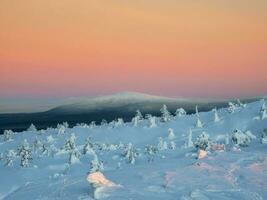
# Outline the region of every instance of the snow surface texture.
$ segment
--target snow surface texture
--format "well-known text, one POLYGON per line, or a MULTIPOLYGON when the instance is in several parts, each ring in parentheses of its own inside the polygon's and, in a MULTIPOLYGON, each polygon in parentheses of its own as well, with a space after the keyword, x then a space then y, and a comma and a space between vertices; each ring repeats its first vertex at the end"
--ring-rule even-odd
POLYGON ((152 118, 155 125, 151 126, 151 115, 148 120, 139 118, 130 123, 125 123, 121 120, 100 126, 82 124, 70 129, 66 123, 55 129, 50 128, 37 131, 32 125, 29 130, 18 133, 6 131, 6 135, 0 136, 0 199, 99 199, 123 200, 128 199, 138 200, 177 199, 186 200, 227 199, 262 200, 267 198, 267 118, 262 117, 265 111, 262 110, 263 100, 245 105, 235 105, 235 110, 221 109, 216 111, 216 120, 214 120, 214 111, 189 115, 168 116, 168 121, 161 118, 152 118), (96 173, 100 171, 110 181, 120 186, 108 188, 102 186, 95 188, 86 179, 90 171, 96 173), (199 151, 204 151, 208 154, 201 159, 197 159, 199 151), (203 127, 196 126, 197 120, 203 121, 203 127))

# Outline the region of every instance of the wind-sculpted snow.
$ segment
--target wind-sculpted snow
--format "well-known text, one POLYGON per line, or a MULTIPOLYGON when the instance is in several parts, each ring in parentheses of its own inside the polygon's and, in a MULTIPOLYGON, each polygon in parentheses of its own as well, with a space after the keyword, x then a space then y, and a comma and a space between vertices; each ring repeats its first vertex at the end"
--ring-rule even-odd
POLYGON ((69 129, 67 122, 56 127, 37 131, 33 125, 26 131, 17 133, 8 130, 0 139, 0 199, 104 199, 119 200, 132 199, 136 200, 179 199, 183 200, 228 199, 262 200, 267 198, 267 118, 265 118, 266 108, 264 101, 259 101, 245 105, 240 102, 237 104, 231 103, 229 108, 197 113, 192 115, 187 115, 179 109, 176 116, 172 116, 164 105, 162 112, 163 116, 157 118, 149 115, 144 118, 139 111, 131 123, 124 123, 122 119, 117 120, 97 126, 93 123, 89 124, 81 124, 69 129), (87 177, 95 177, 97 175, 97 185, 94 181, 88 182, 87 177), (113 184, 101 184, 109 182, 113 184))

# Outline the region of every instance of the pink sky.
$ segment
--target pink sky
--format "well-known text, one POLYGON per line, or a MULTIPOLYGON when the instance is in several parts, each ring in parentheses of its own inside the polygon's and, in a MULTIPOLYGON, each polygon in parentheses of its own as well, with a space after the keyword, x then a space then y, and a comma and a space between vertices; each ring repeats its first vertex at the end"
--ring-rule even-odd
POLYGON ((79 1, 66 0, 64 3, 50 0, 9 1, 5 0, 0 2, 0 97, 15 97, 19 96, 50 97, 85 96, 107 94, 124 91, 137 91, 160 95, 190 97, 239 97, 267 94, 267 12, 267 2, 259 0, 252 1, 244 0, 238 0, 234 2, 227 0, 178 2, 173 0, 161 1, 123 1, 119 0, 109 1, 79 1))

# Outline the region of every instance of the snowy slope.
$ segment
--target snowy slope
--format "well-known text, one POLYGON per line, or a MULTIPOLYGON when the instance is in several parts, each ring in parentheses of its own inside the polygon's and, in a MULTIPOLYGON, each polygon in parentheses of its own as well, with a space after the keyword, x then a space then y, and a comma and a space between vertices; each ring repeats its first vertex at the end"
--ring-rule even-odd
POLYGON ((228 109, 218 109, 219 122, 214 122, 214 111, 200 113, 198 114, 173 117, 170 121, 161 122, 160 118, 156 118, 157 127, 150 128, 150 122, 146 120, 140 120, 136 123, 125 123, 115 122, 100 126, 78 125, 71 129, 61 126, 55 129, 25 131, 12 135, 10 141, 4 141, 4 135, 0 139, 0 152, 2 156, 0 163, 0 199, 93 199, 93 187, 87 182, 86 177, 90 169, 90 163, 94 156, 82 154, 83 149, 86 139, 90 136, 97 157, 103 161, 104 170, 101 171, 106 177, 121 187, 108 188, 98 193, 108 193, 108 197, 101 196, 105 199, 123 200, 128 199, 140 200, 173 199, 189 200, 198 199, 267 199, 267 145, 262 138, 262 134, 267 127, 267 118, 263 119, 261 110, 264 101, 257 101, 235 109, 233 113, 229 113, 228 109), (211 144, 225 144, 225 150, 219 151, 211 148, 207 149, 208 155, 202 159, 197 159, 197 147, 190 147, 189 134, 190 127, 192 131, 192 140, 195 144, 198 136, 204 131, 209 134, 211 144), (20 167, 20 157, 16 155, 13 161, 13 166, 5 166, 7 151, 13 149, 17 151, 25 138, 34 149, 28 167, 20 167), (76 147, 81 153, 79 161, 69 165, 69 152, 62 148, 73 132, 76 136, 76 147), (132 164, 122 155, 128 143, 132 143, 138 154, 132 164), (246 136, 248 147, 239 146, 233 142, 231 138, 235 129, 242 133, 239 139, 246 136), (148 145, 152 145, 159 150, 154 156, 149 156, 144 149, 148 145), (43 152, 34 145, 36 139, 47 146, 48 152, 43 152), (196 128, 197 117, 204 124, 202 128, 196 128), (169 128, 173 129, 174 137, 169 135, 169 128), (159 145, 159 137, 163 138, 163 145, 159 145), (252 134, 244 133, 249 130, 252 134), (164 147, 167 142, 167 149, 164 147))

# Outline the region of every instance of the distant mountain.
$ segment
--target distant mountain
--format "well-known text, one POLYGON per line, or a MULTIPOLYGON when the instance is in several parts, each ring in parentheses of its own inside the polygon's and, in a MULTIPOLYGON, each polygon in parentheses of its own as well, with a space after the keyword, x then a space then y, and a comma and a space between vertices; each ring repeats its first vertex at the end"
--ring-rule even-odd
MULTIPOLYGON (((160 116, 160 108, 165 104, 168 108, 170 112, 174 113, 177 108, 183 107, 189 114, 195 112, 195 106, 198 105, 199 111, 208 111, 215 107, 219 108, 227 106, 227 101, 204 100, 194 100, 181 98, 177 99, 132 92, 125 92, 112 95, 97 97, 91 97, 75 98, 70 101, 72 103, 66 103, 44 112, 30 113, 20 113, 0 114, 0 134, 6 129, 11 129, 17 131, 25 130, 31 123, 35 124, 38 129, 50 127, 55 127, 58 123, 67 122, 72 126, 78 123, 89 123, 92 121, 99 123, 104 119, 109 122, 117 118, 122 118, 126 121, 130 121, 135 114, 138 108, 143 114, 151 114, 156 116, 160 116)), ((249 99, 245 102, 250 102, 257 99, 249 99)))

